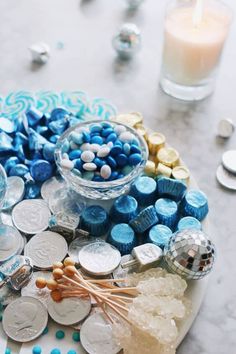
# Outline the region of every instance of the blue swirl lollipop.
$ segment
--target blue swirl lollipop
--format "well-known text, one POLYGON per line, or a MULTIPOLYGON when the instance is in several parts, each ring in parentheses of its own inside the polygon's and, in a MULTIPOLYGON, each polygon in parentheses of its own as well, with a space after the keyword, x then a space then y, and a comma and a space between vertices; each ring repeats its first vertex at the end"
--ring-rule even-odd
POLYGON ((60 94, 57 93, 53 91, 40 91, 35 94, 36 98, 36 106, 41 112, 46 113, 51 112, 54 108, 62 105, 61 98, 60 94))
POLYGON ((32 94, 26 91, 19 91, 17 92, 13 92, 8 95, 5 99, 2 110, 4 116, 10 119, 16 119, 21 115, 27 111, 30 107, 35 105, 35 100, 32 94))
POLYGON ((85 92, 81 91, 74 91, 70 92, 63 92, 61 93, 62 105, 66 108, 72 113, 75 114, 80 117, 81 116, 86 112, 88 105, 88 98, 85 92))
POLYGON ((92 100, 87 110, 86 114, 91 115, 95 117, 100 118, 106 120, 116 115, 117 114, 117 110, 115 106, 113 105, 107 100, 103 98, 96 98, 92 100))

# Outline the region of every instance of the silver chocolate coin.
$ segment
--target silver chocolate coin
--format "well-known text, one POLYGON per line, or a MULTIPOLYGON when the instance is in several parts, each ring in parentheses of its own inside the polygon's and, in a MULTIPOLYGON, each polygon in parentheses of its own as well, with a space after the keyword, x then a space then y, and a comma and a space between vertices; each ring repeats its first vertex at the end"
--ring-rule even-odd
POLYGON ((229 138, 233 133, 235 128, 234 124, 232 120, 226 118, 219 121, 217 128, 217 132, 220 137, 225 138, 229 138))
POLYGON ((38 272, 34 272, 33 275, 31 279, 27 285, 21 289, 21 296, 29 296, 37 299, 40 301, 47 307, 47 301, 50 295, 50 292, 48 288, 38 289, 36 286, 36 279, 40 277, 44 278, 47 280, 51 279, 52 278, 52 274, 51 272, 43 271, 36 271, 38 272))
POLYGON ((63 260, 67 254, 68 250, 68 246, 64 238, 60 234, 50 231, 46 231, 39 233, 32 237, 26 245, 24 250, 24 254, 30 257, 33 263, 33 265, 41 269, 47 269, 52 267, 53 263, 63 260))
POLYGON ((224 153, 222 157, 222 163, 223 165, 228 171, 236 174, 236 150, 229 150, 224 153))
POLYGON ((26 234, 35 234, 43 231, 48 228, 49 220, 51 214, 49 209, 45 201, 40 199, 30 199, 28 200, 24 200, 19 203, 13 208, 12 217, 14 225, 16 226, 18 230, 26 234))
POLYGON ((18 253, 21 253, 23 244, 22 236, 16 228, 6 225, 0 224, 0 262, 4 262, 18 253))
POLYGON ((221 165, 218 166, 216 173, 216 177, 219 183, 225 187, 225 188, 233 190, 236 190, 236 176, 233 174, 229 172, 221 165))
POLYGON ((53 320, 58 323, 62 325, 73 325, 81 321, 88 316, 91 309, 91 303, 90 299, 84 299, 76 297, 66 298, 59 302, 54 302, 50 297, 47 302, 48 313, 53 320))
POLYGON ((47 324, 48 318, 48 314, 46 309, 44 305, 38 300, 31 297, 22 297, 10 303, 4 311, 2 324, 5 332, 10 338, 18 342, 28 342, 33 340, 40 336, 44 330, 47 324))
POLYGON ((79 253, 79 262, 82 268, 87 272, 94 275, 105 275, 109 274, 113 272, 115 268, 117 268, 120 263, 121 259, 121 254, 116 248, 109 244, 105 242, 97 242, 84 246, 79 253))
POLYGON ((95 313, 87 318, 82 325, 80 332, 80 337, 81 343, 84 349, 90 354, 103 354, 105 353, 114 354, 118 353, 121 349, 117 344, 114 339, 112 333, 112 327, 110 323, 105 319, 102 313, 95 313))
POLYGON ((62 178, 58 177, 52 177, 44 182, 42 185, 41 190, 41 195, 43 199, 47 202, 49 202, 50 198, 54 195, 55 192, 63 187, 67 186, 66 185, 65 181, 62 178))
MULTIPOLYGON (((129 255, 125 255, 121 257, 121 261, 119 266, 113 271, 113 277, 114 279, 125 278, 131 273, 139 271, 137 266, 133 266, 124 268, 122 268, 122 264, 134 259, 134 258, 130 253, 129 255)), ((119 285, 117 286, 124 287, 128 285, 124 282, 120 282, 116 284, 119 285)))
POLYGON ((68 251, 68 254, 78 265, 79 261, 79 253, 82 248, 87 245, 92 243, 100 241, 101 243, 101 239, 96 238, 92 237, 78 237, 70 243, 68 251))
POLYGON ((25 188, 24 182, 22 178, 17 176, 12 176, 7 178, 7 188, 6 193, 3 204, 2 209, 4 210, 12 208, 12 207, 23 199, 25 188))

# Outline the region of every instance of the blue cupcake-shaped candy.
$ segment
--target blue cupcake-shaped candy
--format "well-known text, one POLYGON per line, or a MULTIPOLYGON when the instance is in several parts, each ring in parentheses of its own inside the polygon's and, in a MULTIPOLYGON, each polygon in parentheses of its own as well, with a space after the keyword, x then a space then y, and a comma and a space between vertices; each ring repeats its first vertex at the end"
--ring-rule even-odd
POLYGON ((170 199, 166 198, 161 198, 156 201, 155 206, 155 207, 157 214, 160 223, 165 225, 172 229, 174 228, 177 222, 178 213, 178 209, 177 204, 176 202, 170 199))
POLYGON ((143 233, 144 232, 154 225, 158 223, 158 218, 155 207, 153 206, 149 206, 141 211, 136 217, 131 220, 129 224, 133 228, 135 232, 139 233, 143 233))
POLYGON ((107 233, 107 232, 109 228, 109 218, 107 213, 103 207, 97 205, 93 205, 88 207, 84 209, 81 215, 81 223, 80 227, 86 231, 87 231, 93 236, 101 236, 107 233))
POLYGON ((140 176, 132 186, 131 189, 131 194, 135 197, 138 202, 140 206, 147 206, 153 204, 156 198, 156 191, 157 185, 155 180, 149 177, 144 176, 140 176))
POLYGON ((172 235, 172 231, 171 230, 168 226, 160 224, 153 226, 149 231, 147 239, 147 241, 156 245, 164 249, 164 247, 168 244, 169 240, 172 235))
POLYGON ((128 224, 124 223, 121 223, 114 226, 111 231, 108 240, 108 242, 114 246, 120 251, 121 255, 125 255, 131 253, 132 249, 135 247, 136 243, 136 236, 133 230, 128 224))
POLYGON ((198 190, 189 190, 186 194, 182 202, 182 212, 184 216, 192 216, 196 218, 200 221, 204 219, 208 213, 209 209, 208 208, 208 201, 206 196, 202 191, 198 190))
POLYGON ((201 230, 202 228, 201 224, 199 220, 191 216, 185 216, 187 217, 183 217, 178 223, 177 228, 178 231, 186 229, 196 229, 201 230))
POLYGON ((138 214, 138 204, 135 198, 129 195, 124 195, 117 198, 112 207, 110 213, 110 215, 113 221, 117 223, 127 223, 138 214))
POLYGON ((159 177, 157 180, 157 187, 158 195, 161 197, 166 197, 174 200, 177 202, 181 200, 182 200, 187 188, 185 184, 182 182, 178 180, 173 179, 166 177, 159 177))

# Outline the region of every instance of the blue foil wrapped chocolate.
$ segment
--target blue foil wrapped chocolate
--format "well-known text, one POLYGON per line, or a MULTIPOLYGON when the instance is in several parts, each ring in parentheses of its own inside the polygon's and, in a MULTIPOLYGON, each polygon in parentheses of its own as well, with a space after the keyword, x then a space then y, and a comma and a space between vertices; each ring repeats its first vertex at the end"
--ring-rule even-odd
POLYGON ((80 226, 83 230, 87 231, 93 236, 100 236, 104 235, 108 232, 110 224, 108 214, 105 209, 100 206, 96 205, 92 205, 84 209, 81 215, 81 222, 80 226))
POLYGON ((149 206, 144 209, 134 218, 129 222, 129 225, 133 228, 135 232, 140 233, 142 233, 146 231, 154 225, 158 223, 158 218, 155 207, 153 206, 149 206))
POLYGON ((121 255, 125 255, 131 253, 133 248, 134 247, 135 247, 137 242, 135 234, 133 230, 128 224, 124 223, 120 223, 120 224, 115 225, 111 230, 110 234, 108 238, 108 242, 114 246, 120 251, 121 255))
POLYGON ((172 231, 168 226, 160 224, 156 225, 154 225, 149 231, 147 239, 147 241, 156 245, 163 249, 168 243, 172 235, 172 231))
POLYGON ((192 189, 187 192, 181 204, 181 206, 182 212, 184 216, 192 216, 196 218, 200 221, 201 221, 205 218, 208 213, 209 210, 208 205, 208 201, 206 195, 201 191, 192 189))
POLYGON ((186 194, 187 187, 184 183, 178 180, 173 179, 166 177, 159 177, 157 180, 157 189, 159 197, 166 197, 172 199, 177 202, 181 201, 184 196, 185 192, 186 194))
POLYGON ((178 223, 177 228, 178 231, 186 229, 196 229, 201 230, 202 228, 201 222, 197 219, 191 216, 185 216, 187 217, 183 217, 178 223))
POLYGON ((110 215, 113 221, 117 223, 127 223, 137 215, 138 211, 138 204, 135 198, 129 195, 124 195, 117 198, 112 207, 110 213, 110 215))
POLYGON ((166 198, 161 198, 156 201, 155 206, 158 218, 160 223, 165 225, 172 229, 174 229, 177 223, 178 217, 178 207, 176 202, 170 199, 166 198))
POLYGON ((131 195, 135 197, 138 202, 140 206, 147 206, 153 204, 156 199, 157 192, 156 191, 157 185, 155 180, 149 177, 144 176, 140 176, 135 182, 132 186, 131 189, 131 195))

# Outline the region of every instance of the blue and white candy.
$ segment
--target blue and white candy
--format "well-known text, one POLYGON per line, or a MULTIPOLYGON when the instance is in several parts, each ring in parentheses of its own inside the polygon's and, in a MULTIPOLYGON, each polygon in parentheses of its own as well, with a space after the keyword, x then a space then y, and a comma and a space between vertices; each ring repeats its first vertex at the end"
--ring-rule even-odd
MULTIPOLYGON (((138 141, 133 133, 127 130, 126 126, 119 124, 115 124, 111 122, 96 122, 84 127, 82 126, 71 132, 67 139, 66 137, 61 146, 62 158, 60 161, 60 167, 71 170, 75 174, 85 179, 92 180, 98 182, 114 180, 121 178, 130 173, 135 166, 141 163, 142 159, 141 148, 138 141), (94 172, 94 176, 87 172, 94 172), (65 158, 64 151, 68 154, 65 158)), ((152 182, 156 185, 155 181, 152 182)))

